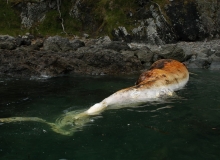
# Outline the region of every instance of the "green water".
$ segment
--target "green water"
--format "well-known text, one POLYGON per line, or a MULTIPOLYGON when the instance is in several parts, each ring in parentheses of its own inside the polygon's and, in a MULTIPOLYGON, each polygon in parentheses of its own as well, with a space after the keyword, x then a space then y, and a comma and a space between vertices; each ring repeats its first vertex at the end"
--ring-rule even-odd
MULTIPOLYGON (((193 70, 194 75, 191 75, 190 80, 185 88, 177 92, 178 97, 167 99, 162 102, 147 103, 143 106, 135 108, 126 108, 115 110, 107 110, 100 115, 93 117, 92 121, 86 125, 72 136, 63 136, 52 131, 48 125, 42 123, 32 122, 0 123, 0 159, 5 160, 110 160, 114 159, 139 160, 145 159, 154 160, 216 160, 220 159, 220 85, 220 71, 197 70, 193 70)), ((132 76, 119 77, 99 76, 70 76, 47 79, 30 79, 0 78, 0 117, 37 117, 42 118, 50 122, 54 122, 61 114, 76 110, 85 109, 98 102, 118 90, 133 85, 138 76, 137 74, 132 76)))

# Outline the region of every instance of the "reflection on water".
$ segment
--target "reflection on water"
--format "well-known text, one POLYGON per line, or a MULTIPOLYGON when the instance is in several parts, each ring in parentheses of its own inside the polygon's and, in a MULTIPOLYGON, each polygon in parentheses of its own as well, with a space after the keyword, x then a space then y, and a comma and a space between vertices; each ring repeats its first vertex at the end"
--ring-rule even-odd
MULTIPOLYGON (((34 122, 0 123, 0 159, 6 160, 15 159, 45 159, 49 160, 60 159, 128 159, 203 159, 219 159, 220 155, 219 151, 220 143, 220 122, 219 118, 220 106, 220 76, 219 71, 193 70, 196 75, 191 75, 188 85, 182 90, 178 91, 176 97, 162 102, 148 103, 139 107, 125 108, 117 110, 108 110, 97 116, 93 116, 89 121, 85 127, 77 132, 72 136, 63 136, 53 132, 49 126, 43 123, 34 122)), ((95 103, 99 102, 103 99, 119 89, 134 85, 137 76, 116 77, 102 76, 98 77, 82 76, 68 76, 48 79, 28 79, 0 78, 0 118, 13 117, 38 117, 46 120, 49 122, 55 122, 60 115, 86 109, 95 103)))

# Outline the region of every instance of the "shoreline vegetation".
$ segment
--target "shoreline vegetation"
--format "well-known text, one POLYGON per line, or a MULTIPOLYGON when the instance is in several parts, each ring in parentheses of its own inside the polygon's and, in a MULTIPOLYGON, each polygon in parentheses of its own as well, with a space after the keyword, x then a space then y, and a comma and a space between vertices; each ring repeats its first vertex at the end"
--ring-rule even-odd
POLYGON ((161 44, 173 43, 179 41, 198 41, 206 39, 204 38, 213 39, 219 38, 220 29, 220 4, 216 1, 186 0, 175 1, 169 0, 96 0, 98 1, 89 0, 85 1, 81 0, 74 0, 70 1, 60 0, 4 0, 0 2, 0 29, 0 35, 9 35, 14 36, 23 35, 28 32, 36 37, 46 37, 58 35, 69 38, 87 36, 94 38, 102 37, 107 35, 113 40, 121 40, 133 42, 139 42, 161 44))

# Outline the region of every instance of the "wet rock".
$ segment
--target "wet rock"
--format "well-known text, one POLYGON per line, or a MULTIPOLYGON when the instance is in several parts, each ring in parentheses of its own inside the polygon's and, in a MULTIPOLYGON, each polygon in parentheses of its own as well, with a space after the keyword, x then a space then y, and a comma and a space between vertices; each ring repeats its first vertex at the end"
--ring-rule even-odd
POLYGON ((77 40, 74 40, 70 41, 70 44, 73 50, 76 50, 81 47, 85 46, 85 43, 81 41, 76 39, 77 40))
POLYGON ((209 68, 211 63, 207 60, 201 59, 193 59, 195 60, 191 60, 187 63, 184 64, 186 64, 188 68, 196 69, 200 69, 198 68, 202 69, 200 68, 207 69, 209 68))
POLYGON ((216 56, 219 57, 220 57, 220 45, 217 45, 213 47, 213 51, 214 51, 216 56))
POLYGON ((16 45, 15 38, 11 36, 7 35, 0 35, 0 49, 5 49, 12 50, 16 48, 16 45))
POLYGON ((16 45, 12 42, 7 42, 9 41, 5 42, 0 42, 0 47, 1 49, 5 49, 12 50, 16 48, 16 45))
POLYGON ((101 37, 96 40, 96 44, 98 45, 103 44, 104 45, 108 44, 112 42, 109 36, 103 36, 105 37, 101 37))
POLYGON ((135 56, 135 52, 133 51, 122 51, 121 54, 126 58, 134 57, 135 56))
POLYGON ((43 46, 43 40, 36 40, 35 43, 31 44, 39 48, 42 48, 43 46))
POLYGON ((69 41, 69 39, 63 37, 57 36, 53 36, 55 37, 48 37, 44 42, 43 46, 44 50, 49 50, 57 52, 62 51, 67 52, 65 51, 69 51, 73 49, 72 45, 69 41))
POLYGON ((76 50, 81 47, 85 46, 85 43, 82 41, 75 39, 77 40, 71 40, 70 42, 68 38, 61 37, 59 36, 55 36, 53 37, 49 37, 44 41, 43 45, 43 49, 45 50, 49 50, 57 52, 61 51, 65 52, 67 51, 76 50))
POLYGON ((17 46, 26 45, 27 46, 31 45, 31 40, 29 38, 25 38, 20 37, 16 38, 16 42, 17 46))
POLYGON ((191 53, 191 57, 188 59, 186 59, 186 64, 188 68, 204 68, 208 69, 215 68, 215 69, 219 67, 217 64, 219 63, 218 60, 217 56, 218 50, 218 46, 220 46, 220 41, 218 40, 214 40, 210 41, 206 41, 200 42, 202 41, 196 42, 188 42, 190 43, 182 42, 178 43, 178 45, 185 49, 188 53, 191 53))
POLYGON ((140 60, 142 65, 144 65, 145 69, 146 68, 150 67, 153 61, 153 59, 154 53, 148 48, 143 48, 139 50, 136 50, 135 52, 135 56, 137 56, 139 60, 140 60))
POLYGON ((103 46, 103 48, 107 49, 111 49, 116 51, 125 50, 130 50, 130 48, 126 42, 117 41, 113 41, 103 46))
POLYGON ((0 35, 0 41, 14 41, 16 39, 14 37, 7 35, 0 35))
POLYGON ((220 61, 213 61, 211 64, 209 69, 214 70, 220 70, 220 61))
MULTIPOLYGON (((69 39, 57 36, 53 37, 50 37, 45 40, 41 39, 32 39, 32 45, 22 45, 13 50, 6 48, 0 49, 0 74, 19 76, 47 76, 51 77, 71 73, 90 74, 94 75, 113 74, 127 74, 140 71, 147 68, 155 61, 162 58, 169 58, 178 60, 185 63, 188 68, 220 69, 220 40, 207 41, 201 42, 179 42, 176 44, 168 44, 160 46, 154 45, 134 43, 129 43, 117 41, 112 41, 107 37, 102 37, 98 39, 81 39, 68 41, 69 39)), ((0 42, 5 42, 7 41, 16 44, 15 38, 8 36, 0 36, 4 40, 0 42)))
POLYGON ((158 53, 159 57, 159 58, 168 59, 174 59, 179 61, 182 62, 186 59, 186 54, 185 54, 183 49, 182 48, 177 46, 177 44, 169 44, 162 46, 162 48, 160 52, 158 53))
POLYGON ((214 70, 220 70, 220 56, 218 55, 214 54, 209 57, 209 58, 211 62, 210 67, 209 69, 214 70))
POLYGON ((28 50, 28 47, 21 47, 17 50, 12 51, 6 50, 0 50, 0 74, 3 74, 17 76, 28 76, 26 77, 35 76, 47 76, 51 77, 69 73, 94 74, 126 74, 141 70, 143 66, 138 58, 135 56, 127 58, 118 52, 113 50, 108 49, 104 49, 100 47, 80 47, 77 51, 71 52, 62 52, 44 51, 28 50))

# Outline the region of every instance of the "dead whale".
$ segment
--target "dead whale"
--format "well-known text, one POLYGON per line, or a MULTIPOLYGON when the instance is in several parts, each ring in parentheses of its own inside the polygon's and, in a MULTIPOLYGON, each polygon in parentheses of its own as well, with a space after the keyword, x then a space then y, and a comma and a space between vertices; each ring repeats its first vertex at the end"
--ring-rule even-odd
POLYGON ((134 86, 123 89, 116 92, 111 95, 100 102, 93 105, 88 110, 82 111, 75 111, 69 112, 59 117, 55 123, 47 122, 46 120, 36 117, 18 117, 0 118, 0 122, 5 123, 15 122, 22 121, 34 121, 44 123, 49 125, 52 129, 54 131, 63 135, 72 135, 75 131, 83 126, 90 121, 91 116, 99 114, 105 110, 110 109, 116 109, 124 107, 128 107, 133 106, 150 101, 154 101, 159 99, 164 96, 172 96, 175 91, 180 89, 184 87, 187 83, 189 79, 189 73, 187 69, 184 64, 175 60, 169 59, 161 59, 152 64, 149 70, 146 71, 141 74, 134 86))

